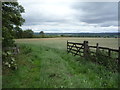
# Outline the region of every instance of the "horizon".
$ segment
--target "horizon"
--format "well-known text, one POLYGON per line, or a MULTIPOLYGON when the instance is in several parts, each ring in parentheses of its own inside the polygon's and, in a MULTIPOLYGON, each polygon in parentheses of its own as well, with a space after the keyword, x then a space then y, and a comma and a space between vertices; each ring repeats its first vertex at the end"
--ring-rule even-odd
MULTIPOLYGON (((88 34, 89 33, 89 34, 92 34, 91 32, 72 33, 72 34, 81 34, 81 33, 88 34)), ((103 33, 108 33, 109 34, 109 33, 114 33, 117 34, 117 33, 120 33, 120 32, 100 32, 98 34, 100 34, 100 33, 103 34, 103 33)), ((96 32, 93 32, 94 34, 97 34, 96 32)), ((39 33, 39 32, 34 32, 34 33, 39 33)), ((68 32, 68 33, 66 33, 66 34, 71 34, 68 32)), ((54 33, 54 32, 51 32, 51 33, 54 33)), ((62 33, 60 33, 61 35, 62 33)), ((44 33, 45 33, 45 32, 44 33)), ((59 34, 59 33, 58 33, 59 34)), ((65 33, 64 34, 65 34, 65 33)))

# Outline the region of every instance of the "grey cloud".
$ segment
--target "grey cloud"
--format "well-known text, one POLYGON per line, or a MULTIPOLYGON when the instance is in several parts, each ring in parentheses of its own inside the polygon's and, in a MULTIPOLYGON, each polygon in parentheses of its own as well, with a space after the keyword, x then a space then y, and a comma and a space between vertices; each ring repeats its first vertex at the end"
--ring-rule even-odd
POLYGON ((100 24, 101 27, 105 27, 114 26, 118 26, 118 21, 112 21, 108 22, 105 22, 100 24))
POLYGON ((64 18, 55 17, 53 16, 47 17, 43 16, 45 15, 39 14, 36 16, 32 14, 29 16, 30 15, 24 16, 22 17, 24 17, 26 21, 25 25, 39 25, 44 24, 48 22, 49 23, 54 23, 55 26, 55 22, 56 23, 60 22, 58 23, 64 23, 69 21, 64 18))
POLYGON ((78 10, 78 12, 79 12, 77 15, 76 14, 76 18, 80 20, 81 21, 88 23, 99 23, 97 24, 107 22, 117 21, 118 19, 118 3, 116 2, 95 2, 83 3, 79 2, 81 3, 74 3, 73 8, 77 10, 78 10), (80 18, 79 14, 80 13, 79 10, 82 10, 84 12, 82 16, 80 18))
MULTIPOLYGON (((85 3, 79 2, 79 3, 77 2, 75 3, 73 3, 71 7, 77 10, 77 14, 73 16, 76 18, 76 19, 81 21, 84 22, 91 24, 93 23, 94 24, 98 23, 99 24, 106 22, 110 22, 119 20, 118 19, 118 15, 116 14, 118 14, 117 10, 118 8, 117 3, 111 2, 87 2, 89 3, 83 2, 85 3), (80 14, 82 13, 78 11, 81 10, 83 11, 82 16, 80 14)), ((67 23, 70 21, 65 18, 56 17, 52 16, 45 16, 45 15, 47 12, 42 11, 38 13, 39 12, 35 12, 35 11, 31 9, 31 11, 31 12, 28 13, 26 14, 28 15, 24 16, 26 20, 26 25, 32 25, 30 24, 34 25, 39 24, 39 25, 44 23, 47 22, 52 22, 67 23), (33 11, 33 13, 31 13, 32 12, 33 11)), ((111 23, 109 24, 114 24, 115 23, 111 23)), ((111 25, 107 25, 109 26, 111 25)))
MULTIPOLYGON (((90 28, 87 26, 92 25, 93 27, 97 26, 95 27, 99 26, 102 27, 117 26, 118 16, 118 8, 117 3, 109 2, 83 2, 85 3, 79 2, 75 2, 71 4, 70 8, 76 11, 77 12, 73 13, 68 17, 60 17, 59 15, 53 16, 49 13, 41 9, 39 9, 39 5, 40 6, 45 4, 39 4, 34 2, 34 4, 32 3, 25 4, 25 8, 26 12, 23 16, 26 20, 26 21, 24 25, 25 26, 27 27, 34 26, 33 30, 34 28, 38 28, 34 30, 36 31, 40 29, 44 29, 46 31, 54 32, 54 31, 58 32, 57 31, 61 32, 65 30, 70 32, 74 32, 74 28, 76 31, 76 27, 81 26, 86 27, 86 31, 87 29, 89 32, 90 28), (47 25, 51 27, 44 27, 43 25, 47 25), (43 26, 43 28, 41 27, 43 26), (84 24, 81 24, 82 23, 84 24), (69 27, 70 26, 72 27, 69 27)), ((79 32, 80 29, 81 31, 81 28, 77 28, 79 32)), ((82 29, 83 31, 84 29, 84 28, 82 29)), ((99 32, 101 31, 96 31, 99 32)))

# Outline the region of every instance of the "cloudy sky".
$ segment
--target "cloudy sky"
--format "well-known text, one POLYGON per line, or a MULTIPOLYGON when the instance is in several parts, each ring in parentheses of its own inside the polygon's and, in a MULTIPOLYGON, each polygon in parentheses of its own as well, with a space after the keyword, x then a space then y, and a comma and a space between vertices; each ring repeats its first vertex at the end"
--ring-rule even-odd
POLYGON ((91 33, 108 32, 118 32, 118 3, 116 2, 81 2, 77 0, 46 0, 27 0, 29 1, 22 0, 18 0, 20 4, 24 7, 25 11, 26 12, 22 14, 24 19, 26 20, 26 21, 22 27, 24 30, 27 29, 31 29, 35 32, 38 32, 43 31, 46 33, 76 33, 87 32, 91 33))

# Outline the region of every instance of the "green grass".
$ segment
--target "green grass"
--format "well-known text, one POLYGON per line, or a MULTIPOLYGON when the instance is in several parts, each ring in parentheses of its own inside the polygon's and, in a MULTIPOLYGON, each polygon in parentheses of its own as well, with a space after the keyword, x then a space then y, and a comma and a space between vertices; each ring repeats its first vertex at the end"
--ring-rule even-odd
POLYGON ((17 61, 18 65, 18 70, 14 71, 6 71, 3 76, 3 88, 117 88, 118 86, 117 82, 118 78, 118 73, 113 73, 109 70, 105 69, 105 67, 101 65, 96 64, 88 60, 86 60, 83 58, 76 56, 75 57, 70 54, 67 54, 66 51, 66 45, 65 40, 57 39, 55 40, 31 40, 26 42, 26 41, 18 40, 20 48, 20 54, 16 56, 17 61))
POLYGON ((2 89, 2 75, 0 75, 0 89, 2 89))

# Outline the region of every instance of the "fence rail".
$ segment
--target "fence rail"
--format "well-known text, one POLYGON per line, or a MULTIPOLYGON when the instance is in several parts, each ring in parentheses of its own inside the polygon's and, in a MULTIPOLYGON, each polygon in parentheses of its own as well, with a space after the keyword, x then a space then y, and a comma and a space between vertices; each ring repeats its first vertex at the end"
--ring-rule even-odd
POLYGON ((100 47, 98 43, 97 42, 96 46, 90 46, 88 45, 88 41, 84 41, 83 43, 79 43, 71 42, 67 41, 67 52, 70 53, 72 53, 75 57, 77 55, 85 57, 85 58, 89 56, 90 55, 92 54, 90 53, 95 53, 96 54, 100 52, 100 50, 105 50, 107 54, 106 57, 112 58, 112 53, 114 53, 112 52, 117 53, 117 57, 114 59, 116 59, 120 60, 120 46, 119 49, 113 49, 106 47, 100 47), (95 49, 96 50, 92 51, 93 47, 95 49), (82 54, 84 55, 81 55, 82 54))
POLYGON ((16 47, 5 47, 1 49, 6 52, 7 51, 11 51, 13 53, 11 54, 15 54, 14 55, 19 53, 20 51, 18 46, 14 46, 16 47))

